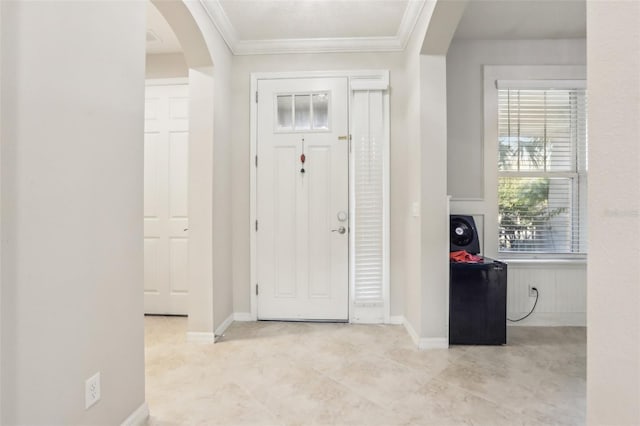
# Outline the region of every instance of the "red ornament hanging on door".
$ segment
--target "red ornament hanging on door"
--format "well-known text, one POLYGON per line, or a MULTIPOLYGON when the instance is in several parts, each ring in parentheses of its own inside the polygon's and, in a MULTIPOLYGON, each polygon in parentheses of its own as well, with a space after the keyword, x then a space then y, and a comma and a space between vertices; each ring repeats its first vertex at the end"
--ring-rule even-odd
POLYGON ((304 166, 306 159, 306 157, 304 153, 304 137, 302 140, 302 153, 300 157, 300 161, 302 166, 300 170, 300 173, 304 174, 305 172, 304 166))

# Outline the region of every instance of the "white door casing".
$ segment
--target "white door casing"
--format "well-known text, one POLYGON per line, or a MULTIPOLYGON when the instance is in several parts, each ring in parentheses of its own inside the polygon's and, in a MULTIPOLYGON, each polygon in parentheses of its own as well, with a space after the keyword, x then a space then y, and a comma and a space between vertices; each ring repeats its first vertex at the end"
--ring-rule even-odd
POLYGON ((348 228, 349 197, 348 190, 348 80, 344 77, 259 80, 258 86, 257 127, 257 227, 256 238, 257 282, 259 287, 257 315, 259 319, 315 320, 348 320, 349 293, 348 276, 349 233, 348 228), (344 227, 344 233, 339 232, 340 227, 344 227))
POLYGON ((188 86, 183 84, 146 85, 144 153, 144 313, 159 314, 184 315, 188 313, 188 277, 187 272, 188 250, 188 200, 187 193, 188 171, 188 144, 189 140, 188 123, 188 86))

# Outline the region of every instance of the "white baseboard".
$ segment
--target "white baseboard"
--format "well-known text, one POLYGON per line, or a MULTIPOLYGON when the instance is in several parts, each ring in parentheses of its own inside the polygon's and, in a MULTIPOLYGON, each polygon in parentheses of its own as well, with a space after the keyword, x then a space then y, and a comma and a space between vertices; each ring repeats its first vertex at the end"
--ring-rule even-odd
MULTIPOLYGON (((538 313, 534 312, 530 317, 518 322, 507 321, 507 325, 512 326, 543 326, 548 327, 569 326, 586 327, 586 313, 552 312, 542 312, 538 313)), ((508 318, 516 319, 523 317, 527 313, 509 313, 508 318)))
POLYGON ((233 317, 234 321, 245 322, 252 321, 256 320, 252 317, 252 313, 238 312, 234 312, 233 317))
POLYGON ((408 333, 411 337, 414 343, 418 348, 422 350, 433 349, 449 349, 449 342, 448 337, 430 338, 420 338, 415 330, 411 324, 404 318, 403 324, 408 333))
POLYGON ((139 407, 130 415, 122 422, 121 426, 141 426, 145 424, 149 416, 149 411, 148 406, 146 402, 145 402, 139 407))
POLYGON ((449 341, 448 337, 440 337, 438 338, 424 338, 420 339, 419 349, 449 349, 449 341))
POLYGON ((404 317, 405 316, 399 315, 397 316, 390 316, 389 318, 389 322, 387 323, 394 325, 403 325, 405 320, 404 317))
POLYGON ((222 336, 228 327, 231 325, 234 320, 234 315, 232 312, 222 323, 221 325, 216 328, 215 332, 215 336, 222 336))
POLYGON ((414 329, 412 325, 403 317, 403 324, 407 332, 413 341, 416 346, 419 347, 419 343, 420 339, 417 333, 414 329))
POLYGON ((214 343, 215 339, 214 333, 208 332, 187 332, 187 341, 193 343, 214 343))
POLYGON ((214 333, 206 332, 187 332, 187 341, 195 343, 215 343, 217 336, 222 336, 229 326, 235 321, 253 321, 250 313, 232 313, 217 327, 214 333))

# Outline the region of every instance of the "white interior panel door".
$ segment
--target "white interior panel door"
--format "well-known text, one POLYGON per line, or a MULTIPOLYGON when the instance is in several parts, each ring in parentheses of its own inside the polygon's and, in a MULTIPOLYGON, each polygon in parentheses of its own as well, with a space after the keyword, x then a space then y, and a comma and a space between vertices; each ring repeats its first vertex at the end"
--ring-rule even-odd
POLYGON ((181 315, 187 314, 188 209, 187 194, 188 168, 188 85, 146 86, 144 157, 144 295, 145 313, 181 315))
POLYGON ((292 79, 260 80, 258 84, 257 181, 257 235, 258 319, 309 320, 348 320, 348 153, 349 149, 347 100, 348 88, 347 78, 306 78, 292 79))

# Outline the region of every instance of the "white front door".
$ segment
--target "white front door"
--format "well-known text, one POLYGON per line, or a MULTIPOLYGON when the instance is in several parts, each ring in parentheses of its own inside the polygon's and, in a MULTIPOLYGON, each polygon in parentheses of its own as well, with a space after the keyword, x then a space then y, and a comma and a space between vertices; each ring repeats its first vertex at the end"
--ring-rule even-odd
POLYGON ((263 79, 258 82, 257 159, 257 233, 258 319, 310 320, 348 320, 348 154, 349 150, 347 97, 348 83, 346 78, 263 79))
POLYGON ((188 235, 187 185, 188 177, 188 85, 161 85, 146 87, 144 151, 144 305, 145 313, 183 315, 187 313, 188 288, 187 283, 188 235))

